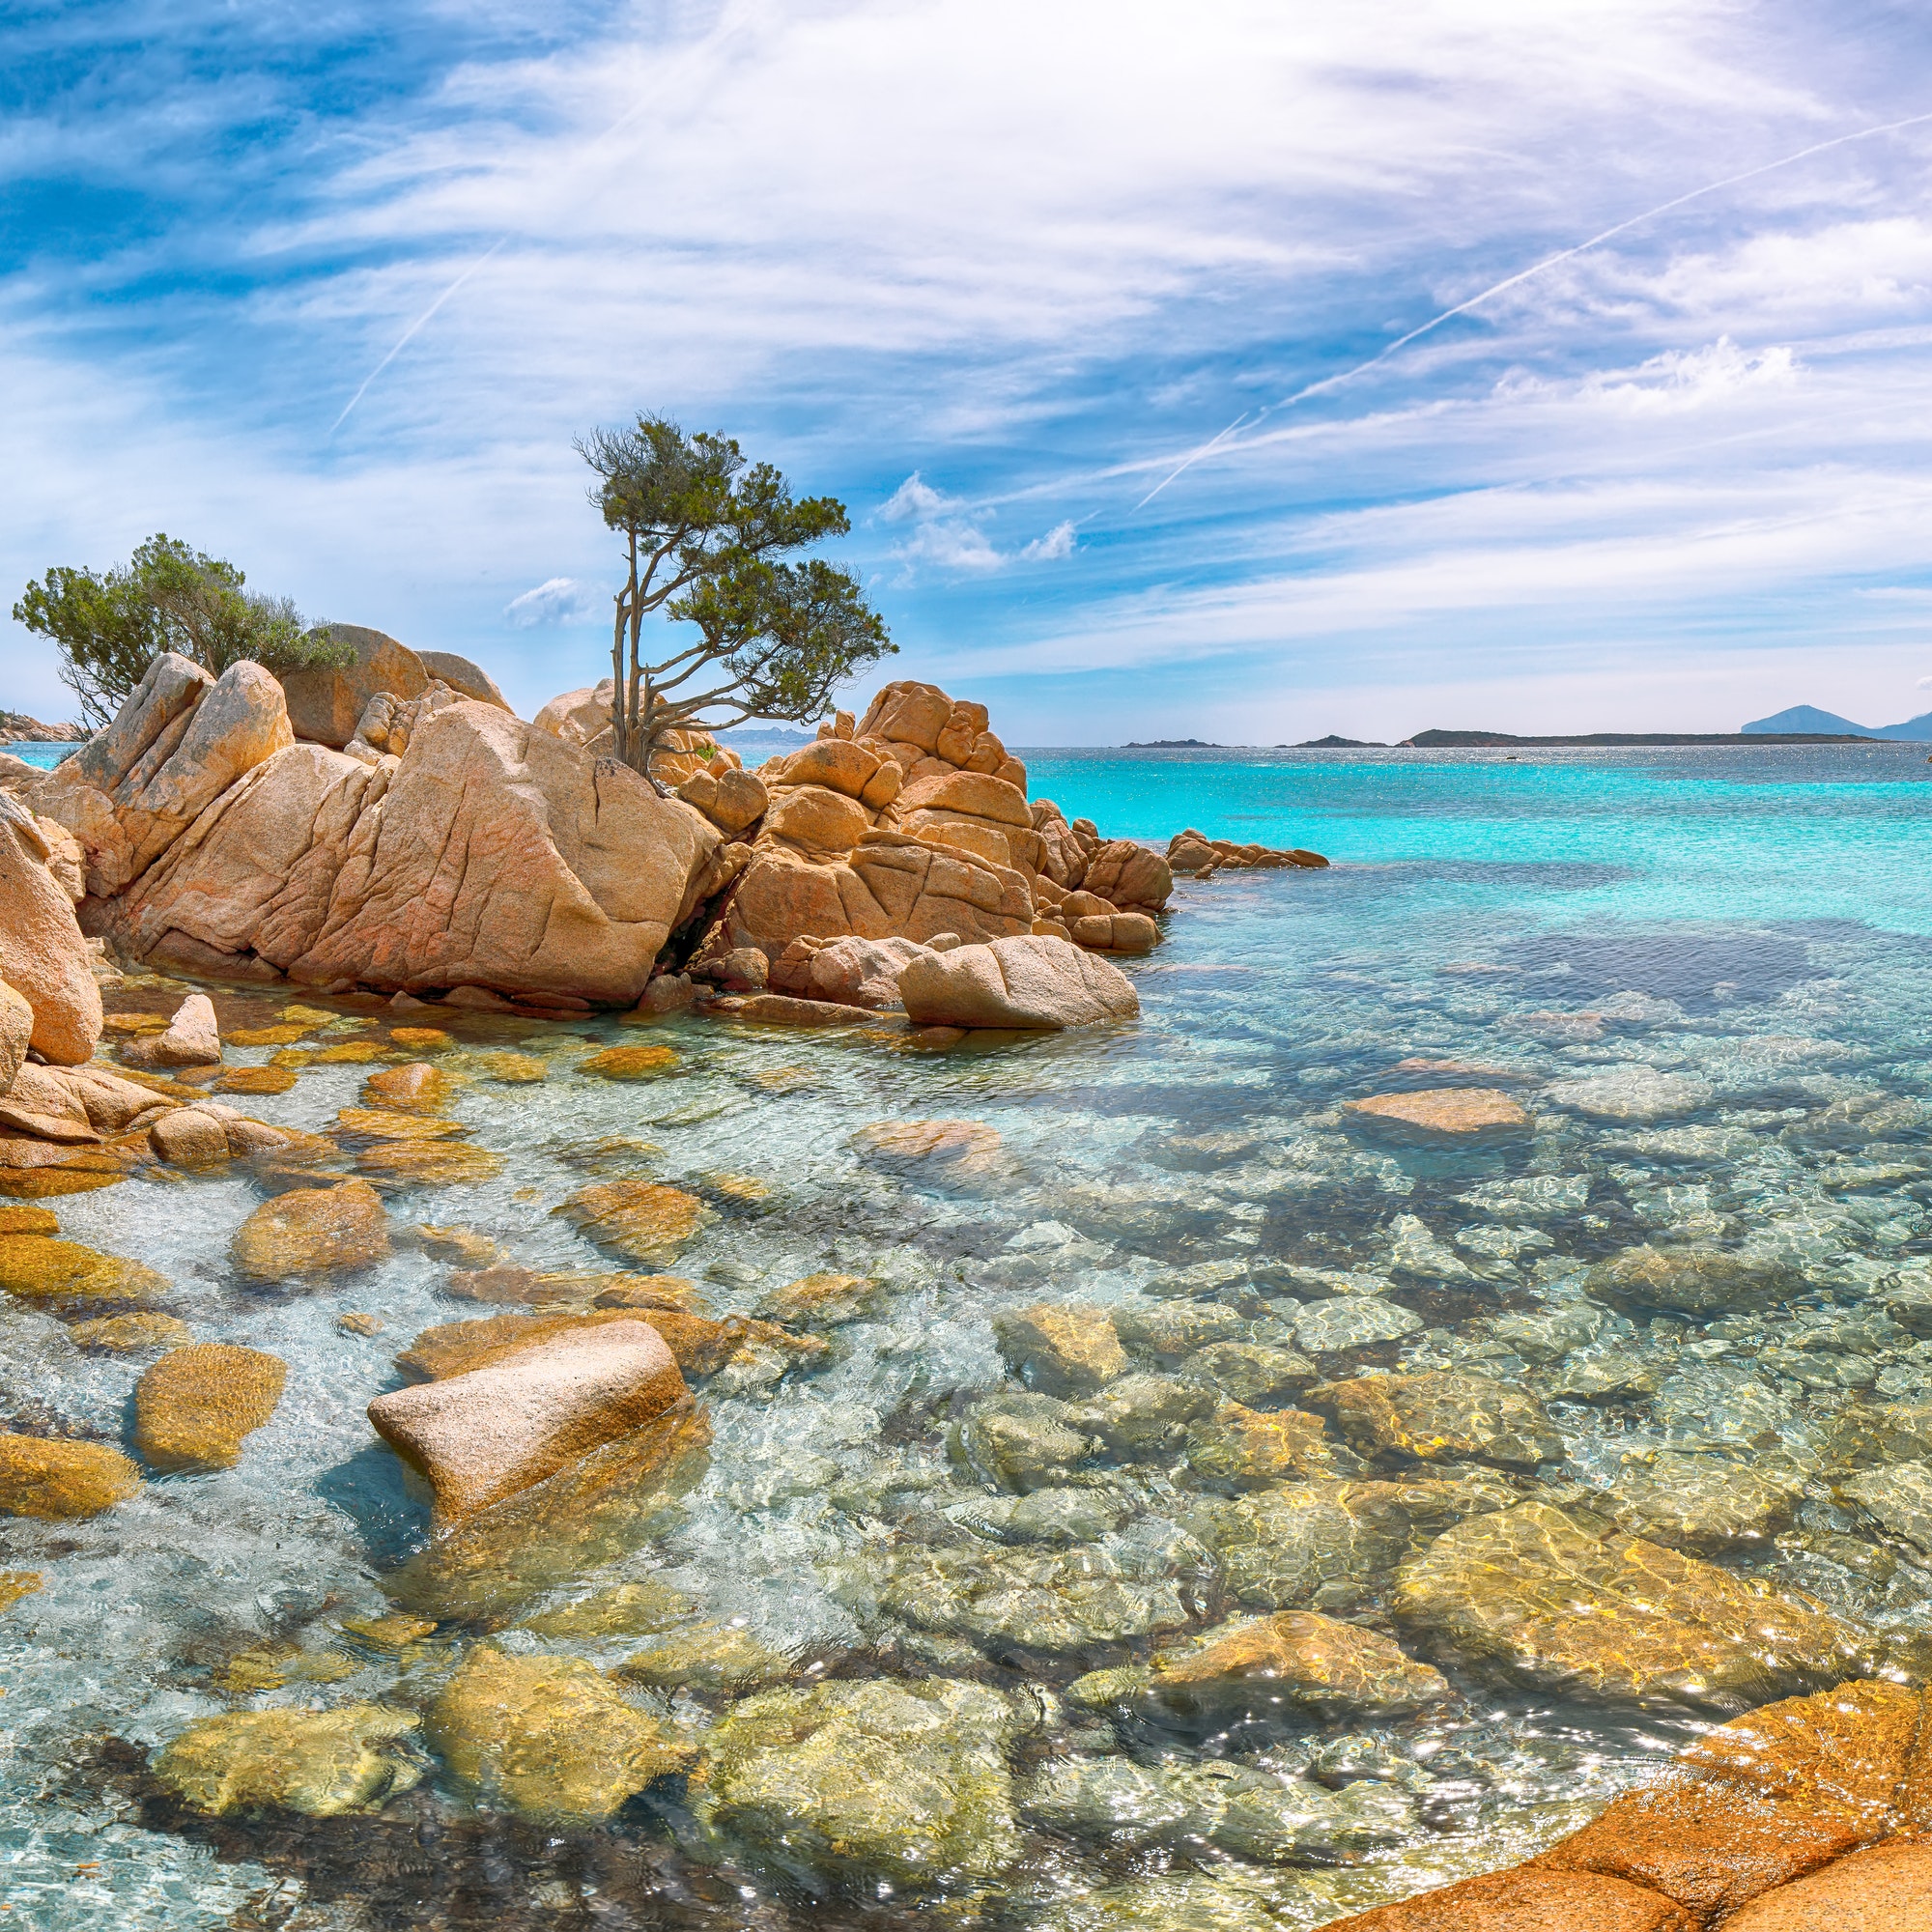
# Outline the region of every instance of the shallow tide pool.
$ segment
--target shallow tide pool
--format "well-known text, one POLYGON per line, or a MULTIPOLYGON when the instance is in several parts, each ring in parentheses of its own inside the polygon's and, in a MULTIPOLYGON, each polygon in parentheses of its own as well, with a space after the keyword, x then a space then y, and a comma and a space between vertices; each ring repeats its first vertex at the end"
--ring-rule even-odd
MULTIPOLYGON (((42 1577, 0 1620, 0 1903, 32 1927, 826 1926, 947 1921, 1049 1932, 1321 1923, 1540 1849, 1736 1710, 1859 1673, 1922 1679, 1932 1659, 1932 1500, 1911 1487, 1932 1437, 1932 775, 1919 747, 1626 753, 1029 755, 1032 789, 1118 836, 1208 835, 1325 850, 1332 868, 1180 883, 1129 1029, 916 1051, 888 1027, 794 1032, 679 1017, 646 1028, 356 1007, 280 988, 216 992, 225 1031, 294 1025, 299 1039, 228 1050, 228 1067, 291 1065, 288 1091, 223 1096, 266 1122, 328 1133, 382 1068, 426 1057, 451 1079, 443 1119, 499 1167, 424 1186, 350 1135, 338 1164, 380 1184, 393 1244, 372 1266, 265 1290, 237 1272, 229 1243, 286 1174, 160 1171, 52 1202, 67 1238, 156 1267, 192 1337, 266 1350, 288 1364, 284 1394, 229 1470, 156 1477, 104 1516, 0 1525, 0 1569, 42 1577), (436 1325, 528 1311, 424 1227, 476 1236, 500 1265, 581 1277, 670 1274, 709 1315, 778 1319, 820 1350, 753 1344, 694 1385, 710 1437, 579 1543, 567 1510, 556 1560, 425 1584, 428 1515, 364 1416, 414 1336, 436 1325), (1524 1508, 1676 1552, 1691 1598, 1796 1605, 1793 1642, 1714 1636, 1696 1670, 1557 1668, 1482 1635, 1513 1611, 1476 1540, 1464 1577, 1443 1552, 1524 1508), (457 1772, 437 1713, 479 1646, 514 1660, 580 1659, 688 1753, 599 1822, 562 1821, 457 1772), (359 1703, 408 1714, 389 1796, 344 1815, 195 1814, 157 1783, 148 1759, 199 1719, 359 1703), (1146 1666, 1238 1618, 1328 1615, 1440 1674, 1406 1709, 1162 1700, 1146 1666), (1529 1405, 1435 1454, 1373 1424, 1341 1384, 1432 1376, 1529 1405), (662 1182, 703 1203, 701 1225, 652 1260, 615 1252, 554 1210, 587 1187, 662 1182), (1507 1094, 1522 1123, 1466 1141, 1405 1134, 1345 1111, 1358 1097, 1446 1087, 1507 1094), (1027 1340, 1041 1303, 1105 1311, 1071 1369, 1027 1340), (1618 1277, 1615 1258, 1637 1248, 1728 1259, 1690 1289, 1618 1277), (1315 1415, 1297 1465, 1243 1455, 1243 1418, 1315 1415), (666 1045, 662 1072, 613 1081, 579 1069, 604 1048, 666 1045), (446 1030, 427 1053, 395 1028, 446 1030)), ((0 1393, 13 1430, 126 1444, 143 1356, 83 1351, 61 1321, 14 1302, 0 1312, 0 1393)), ((169 1012, 186 988, 129 975, 109 1010, 169 1012)))

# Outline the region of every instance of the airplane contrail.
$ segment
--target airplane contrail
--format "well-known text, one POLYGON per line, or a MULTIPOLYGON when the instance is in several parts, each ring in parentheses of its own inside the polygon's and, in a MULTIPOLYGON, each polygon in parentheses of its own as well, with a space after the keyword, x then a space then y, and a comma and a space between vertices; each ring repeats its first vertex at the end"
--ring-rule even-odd
POLYGON ((372 384, 415 335, 452 296, 508 242, 511 237, 506 233, 452 281, 402 334, 387 353, 369 374, 330 427, 327 436, 331 437, 372 384))
MULTIPOLYGON (((1339 386, 1371 370, 1421 337, 1497 296, 1632 229, 1699 199, 1843 145, 1932 122, 1932 112, 1855 130, 1815 144, 1769 162, 1701 186, 1623 220, 1582 242, 1546 257, 1435 316, 1353 367, 1318 381, 1253 413, 1257 423, 1276 411, 1291 408, 1308 398, 1339 386)), ((1137 512, 1189 468, 1225 440, 1246 416, 1246 412, 1212 441, 1191 452, 1133 507, 1137 512)))

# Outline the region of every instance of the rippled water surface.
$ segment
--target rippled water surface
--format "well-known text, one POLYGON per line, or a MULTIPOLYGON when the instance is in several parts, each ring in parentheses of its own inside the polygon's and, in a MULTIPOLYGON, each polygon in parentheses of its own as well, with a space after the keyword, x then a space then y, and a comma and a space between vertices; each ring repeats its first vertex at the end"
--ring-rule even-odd
MULTIPOLYGON (((1362 1564, 1318 1601, 1441 1667, 1453 1694, 1413 1717, 1184 1726, 1110 1706, 1080 1680, 1270 1604, 1230 1550, 1231 1492, 1169 1439, 1103 1446, 1002 1463, 1001 1413, 1050 1438, 995 1339, 995 1319, 1044 1301, 1113 1310, 1131 1367, 1265 1410, 1319 1404, 1311 1383, 1453 1368, 1539 1394, 1565 1457, 1534 1468, 1399 1465, 1328 1430, 1336 1476, 1425 1475, 1461 1487, 1463 1511, 1541 1497, 1587 1511, 1662 1454, 1781 1471, 1794 1498, 1786 1528, 1705 1554, 1728 1574, 1804 1593, 1861 1632, 1876 1666, 1912 1675, 1932 1620, 1932 1560, 1901 1512, 1860 1510, 1834 1459, 1848 1418, 1932 1399, 1932 1344, 1885 1311, 1932 1266, 1932 785, 1920 747, 1611 754, 1032 755, 1032 789, 1118 835, 1207 834, 1323 849, 1333 868, 1182 883, 1152 958, 1131 964, 1145 1016, 1124 1031, 914 1051, 888 1027, 793 1034, 681 1018, 649 1029, 445 1015, 455 1122, 503 1164, 487 1179, 430 1188, 384 1181, 397 1243, 386 1261, 302 1291, 251 1291, 230 1265, 229 1239, 265 1194, 259 1175, 154 1176, 53 1202, 67 1236, 158 1267, 197 1339, 243 1343, 288 1363, 286 1394, 230 1471, 164 1477, 91 1522, 5 1522, 0 1566, 45 1579, 0 1619, 0 1888, 14 1923, 43 1927, 849 1925, 919 1917, 919 1887, 715 1817, 703 1775, 659 1779, 602 1826, 547 1826, 477 1801, 417 1742, 414 1786, 355 1816, 194 1818, 152 1781, 146 1754, 213 1713, 371 1701, 425 1712, 473 1644, 615 1667, 663 1634, 582 1634, 554 1614, 625 1582, 665 1585, 668 1635, 754 1638, 780 1680, 960 1684, 979 1770, 1015 1807, 998 1870, 953 1886, 952 1921, 1064 1932, 1253 1923, 1303 1927, 1528 1854, 1726 1711, 1615 1704, 1506 1675, 1392 1615, 1392 1569, 1362 1564), (407 1593, 396 1573, 426 1542, 426 1520, 363 1415, 420 1329, 505 1311, 451 1295, 456 1267, 409 1230, 462 1227, 535 1270, 634 1271, 550 1211, 585 1185, 628 1176, 664 1180, 703 1200, 708 1218, 673 1264, 714 1314, 757 1314, 799 1278, 831 1271, 880 1284, 796 1324, 830 1341, 815 1358, 751 1349, 703 1384, 710 1452, 582 1572, 427 1614, 413 1636, 365 1634, 407 1593), (1592 1264, 1641 1242, 1720 1249, 1780 1271, 1777 1295, 1727 1313, 1651 1312, 1588 1293, 1592 1264), (1366 1134, 1339 1110, 1350 1098, 1444 1083, 1500 1086, 1526 1105, 1528 1127, 1489 1145, 1421 1146, 1366 1134), (1204 1764, 1309 1816, 1294 1832, 1236 1832, 1201 1793, 1204 1764), (648 1040, 677 1062, 651 1081, 609 1082, 575 1070, 596 1049, 648 1040), (928 1155, 868 1143, 861 1129, 908 1121, 966 1122, 928 1155), (1179 1309, 1252 1353, 1244 1361, 1151 1341, 1179 1309), (1401 1334, 1352 1345, 1335 1303, 1397 1310, 1401 1334), (541 1082, 494 1078, 505 1049, 544 1062, 541 1082)), ((141 1360, 76 1350, 58 1321, 14 1306, 0 1314, 0 1392, 16 1430, 124 1442, 141 1360)), ((311 1026, 290 1092, 231 1098, 265 1121, 326 1131, 383 1062, 412 1058, 376 1003, 311 1026), (360 1041, 379 1058, 352 1065, 311 1056, 360 1041)), ((732 1689, 631 1687, 625 1692, 701 1747, 733 1705, 732 1689)), ((221 993, 224 1028, 274 1024, 290 993, 221 993)), ((169 1011, 183 988, 131 978, 109 1006, 169 1011)))

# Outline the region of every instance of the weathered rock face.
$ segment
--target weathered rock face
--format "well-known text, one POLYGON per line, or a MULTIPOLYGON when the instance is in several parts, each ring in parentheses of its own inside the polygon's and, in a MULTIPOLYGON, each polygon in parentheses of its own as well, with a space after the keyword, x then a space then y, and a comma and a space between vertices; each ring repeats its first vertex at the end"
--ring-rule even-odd
POLYGON ((1360 1450, 1395 1461, 1484 1462, 1507 1468, 1532 1470, 1541 1463, 1564 1461, 1565 1445, 1534 1396, 1502 1383, 1467 1374, 1444 1371, 1413 1376, 1373 1377, 1327 1384, 1308 1392, 1309 1406, 1333 1412, 1339 1432, 1360 1450))
POLYGON ((26 1058, 34 1026, 33 1009, 24 997, 0 979, 0 1096, 7 1094, 26 1058))
POLYGON ((1128 840, 1103 841, 1088 859, 1082 881, 1083 889, 1124 910, 1159 911, 1165 906, 1173 889, 1172 873, 1163 855, 1128 840))
POLYGON ((898 978, 904 967, 926 951, 913 941, 897 938, 875 940, 849 937, 828 942, 807 939, 796 940, 770 968, 770 984, 777 989, 833 1003, 879 1009, 899 1004, 898 978))
POLYGON ((739 1703, 710 1735, 706 1807, 717 1825, 817 1889, 828 1883, 869 1890, 881 1883, 921 1891, 972 1888, 992 1881, 1018 1858, 1021 1846, 1004 1747, 1017 1725, 1007 1700, 982 1687, 936 1679, 914 1683, 874 1680, 765 1691, 739 1703))
POLYGON ((231 1713, 196 1720, 156 1755, 152 1772, 158 1782, 194 1809, 216 1815, 270 1806, 318 1817, 370 1809, 419 1781, 421 1770, 403 1753, 385 1748, 415 1731, 420 1721, 414 1713, 360 1702, 330 1711, 268 1710, 231 1713))
POLYGON ((146 1462, 165 1471, 224 1468, 238 1463, 242 1439, 269 1420, 280 1400, 287 1366, 273 1354, 232 1346, 200 1344, 170 1350, 146 1371, 135 1390, 135 1443, 146 1462))
POLYGON ((1138 1016, 1139 1001, 1131 982, 1114 966, 1065 941, 1035 934, 926 954, 909 964, 900 975, 899 990, 909 1017, 918 1023, 995 1029, 1058 1029, 1104 1024, 1138 1016))
POLYGON ((72 901, 48 867, 49 846, 32 814, 6 793, 0 793, 0 979, 25 1001, 31 1012, 30 1044, 47 1060, 62 1065, 80 1065, 91 1057, 101 1031, 102 1009, 87 946, 76 921, 72 901))
POLYGON ((146 1067, 178 1067, 219 1065, 223 1056, 213 1004, 206 994, 193 994, 186 999, 161 1033, 139 1037, 125 1045, 122 1057, 130 1065, 146 1067))
POLYGON ((167 954, 172 932, 229 955, 252 954, 303 984, 358 981, 382 987, 484 986, 505 991, 561 992, 625 1006, 637 1002, 668 933, 695 902, 719 834, 700 814, 607 760, 599 761, 495 708, 464 701, 423 722, 400 764, 372 766, 306 745, 282 753, 223 798, 218 815, 182 842, 118 911, 118 924, 136 952, 167 954))
POLYGON ((420 651, 415 654, 430 678, 440 681, 464 697, 490 704, 508 713, 514 710, 490 675, 472 661, 453 653, 438 651, 420 651))
POLYGON ((34 789, 35 810, 66 826, 82 844, 89 892, 101 898, 120 892, 136 879, 235 782, 294 740, 281 687, 270 673, 249 661, 238 662, 216 680, 183 657, 168 653, 156 658, 111 725, 34 789))
POLYGON ((367 1410, 375 1429, 431 1485, 439 1531, 452 1527, 475 1512, 541 1482, 604 1444, 644 1426, 680 1401, 686 1390, 675 1361, 659 1333, 639 1321, 620 1321, 542 1339, 488 1366, 378 1397, 367 1410))
POLYGON ((281 681, 295 736, 339 749, 349 742, 372 697, 383 692, 404 701, 419 697, 427 688, 430 674, 418 655, 384 633, 362 626, 340 624, 324 627, 331 639, 355 645, 355 661, 339 668, 319 668, 293 672, 281 681))
POLYGON ((1468 1520, 1445 1532, 1399 1577, 1393 1602, 1398 1622, 1430 1655, 1472 1668, 1492 1670, 1544 1690, 1596 1698, 1731 1712, 1831 1681, 1858 1662, 1862 1634, 1799 1594, 1779 1595, 1659 1544, 1622 1535, 1600 1537, 1549 1505, 1530 1503, 1468 1520))
POLYGON ((744 832, 765 814, 770 802, 766 786, 756 776, 723 762, 722 755, 685 781, 678 788, 679 796, 700 811, 728 838, 744 832))
POLYGON ((607 1817, 656 1777, 687 1767, 696 1750, 670 1723, 631 1706, 612 1684, 587 1663, 572 1658, 513 1657, 483 1644, 469 1653, 430 1712, 425 1734, 454 1776, 487 1801, 549 1823, 581 1824, 607 1817))

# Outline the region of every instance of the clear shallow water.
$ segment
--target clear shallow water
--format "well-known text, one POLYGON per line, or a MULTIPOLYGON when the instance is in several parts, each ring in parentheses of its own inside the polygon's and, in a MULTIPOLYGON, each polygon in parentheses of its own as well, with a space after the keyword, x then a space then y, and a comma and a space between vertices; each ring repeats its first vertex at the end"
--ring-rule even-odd
MULTIPOLYGON (((1548 1394, 1572 1362, 1524 1358, 1495 1336, 1496 1316, 1577 1309, 1589 1264, 1643 1238, 1692 1239, 1782 1262, 1789 1293, 1744 1321, 1606 1315, 1581 1360, 1622 1349, 1652 1372, 1654 1397, 1605 1407, 1549 1398, 1569 1458, 1519 1492, 1600 1491, 1659 1448, 1790 1469, 1804 1498, 1783 1539, 1720 1560, 1737 1573, 1813 1591, 1905 1654, 1932 1622, 1927 1559, 1844 1504, 1828 1465, 1833 1430, 1857 1404, 1932 1399, 1932 1349, 1903 1331, 1847 1332, 1932 1255, 1932 969, 1926 957, 1928 768, 1905 752, 1556 756, 1536 765, 1442 756, 1032 756, 1033 789, 1120 834, 1206 833, 1325 849, 1334 869, 1182 884, 1159 952, 1135 966, 1145 1019, 1122 1032, 916 1054, 882 1037, 454 1020, 455 1116, 505 1167, 483 1184, 392 1192, 393 1225, 463 1225, 533 1268, 620 1267, 548 1210, 592 1179, 641 1173, 705 1198, 715 1214, 675 1264, 723 1315, 817 1270, 875 1276, 887 1285, 817 1366, 768 1382, 754 1362, 701 1387, 715 1434, 703 1477, 637 1548, 509 1612, 509 1625, 619 1580, 663 1581, 690 1600, 689 1624, 736 1621, 806 1671, 973 1680, 1031 1712, 1004 1747, 1022 1797, 1023 1856, 965 1920, 1065 1932, 1167 1923, 1308 1924, 1530 1852, 1657 1764, 1707 1717, 1564 1701, 1435 1652, 1458 1694, 1424 1718, 1201 1736, 1112 1725, 1064 1696, 1084 1670, 1146 1654, 1146 1639, 1036 1644, 978 1614, 894 1615, 882 1578, 950 1548, 1033 1562, 1044 1546, 992 1543, 960 1520, 997 1499, 948 1453, 947 1434, 1017 1386, 995 1347, 993 1318, 1043 1300, 1164 1309, 1178 1270, 1226 1264, 1199 1305, 1241 1321, 1243 1338, 1292 1350, 1320 1274, 1366 1277, 1424 1325, 1379 1348, 1309 1354, 1323 1377, 1453 1365, 1548 1394), (1151 1825, 1115 1843, 1041 1802, 1036 1778, 1075 1759, 1176 1776, 1227 1762, 1317 1797, 1309 1767, 1343 1733, 1392 1798, 1380 1837, 1260 1858, 1151 1825), (1413 1081, 1390 1071, 1410 1056, 1500 1068, 1532 1108, 1534 1131, 1499 1149, 1416 1149, 1361 1138, 1336 1104, 1413 1081), (998 1133, 980 1174, 881 1164, 852 1139, 868 1122, 970 1120, 998 1133), (680 1061, 663 1079, 620 1086, 574 1071, 596 1046, 667 1041, 680 1061), (478 1056, 509 1045, 548 1061, 542 1085, 499 1085, 478 1056), (1579 1102, 1577 1085, 1608 1076, 1613 1115, 1579 1102)), ((472 1804, 437 1765, 376 1817, 191 1822, 143 1782, 140 1754, 213 1713, 376 1699, 423 1707, 479 1631, 457 1621, 403 1661, 357 1649, 341 1625, 389 1608, 383 1584, 426 1528, 361 1413, 420 1328, 497 1311, 450 1297, 452 1268, 404 1241, 377 1267, 296 1293, 245 1289, 226 1251, 261 1188, 236 1171, 56 1200, 66 1236, 159 1267, 195 1335, 271 1350, 291 1369, 281 1406, 229 1472, 165 1479, 92 1523, 5 1523, 0 1567, 42 1571, 46 1585, 0 1617, 0 1893, 33 1926, 842 1925, 906 1917, 897 1896, 809 1889, 753 1844, 703 1842, 676 1787, 652 1787, 607 1827, 555 1833, 472 1804), (355 1663, 339 1682, 235 1689, 235 1657, 291 1641, 355 1663), (350 1310, 384 1321, 373 1337, 337 1330, 350 1310)), ((1172 1602, 1197 1626, 1242 1613, 1200 1513, 1211 1498, 1174 1453, 1070 1468, 1119 1520, 1073 1547, 1112 1569, 1158 1624, 1172 1602)), ((14 1426, 124 1441, 138 1361, 78 1353, 54 1320, 14 1307, 0 1315, 0 1394, 14 1426)), ((260 1118, 321 1130, 356 1100, 367 1066, 308 1065, 291 1093, 238 1100, 260 1118)), ((646 1640, 561 1638, 509 1628, 495 1642, 614 1666, 646 1640)), ((697 1736, 730 1700, 636 1692, 697 1736)), ((222 995, 226 1026, 271 1022, 288 994, 222 995)), ((349 1013, 306 1043, 387 1038, 388 1016, 349 1013)), ((181 988, 131 982, 112 1004, 170 1009, 181 988)), ((1385 1577, 1347 1612, 1389 1633, 1385 1577)))
POLYGON ((5 743, 1 748, 30 764, 50 771, 80 747, 74 743, 34 743, 21 741, 5 743))

